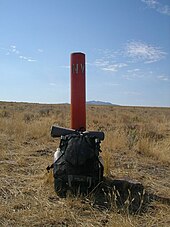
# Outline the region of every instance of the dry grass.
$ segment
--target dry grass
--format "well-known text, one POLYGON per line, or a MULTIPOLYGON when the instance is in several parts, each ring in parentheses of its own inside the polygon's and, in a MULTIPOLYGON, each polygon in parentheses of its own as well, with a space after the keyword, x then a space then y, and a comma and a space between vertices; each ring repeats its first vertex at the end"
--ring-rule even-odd
MULTIPOLYGON (((97 226, 113 226, 117 227, 130 226, 170 226, 170 220, 169 215, 170 211, 169 206, 159 203, 152 203, 147 213, 140 216, 133 216, 128 214, 122 214, 117 212, 114 207, 108 211, 100 211, 90 205, 90 201, 73 198, 62 199, 58 198, 53 189, 53 180, 52 173, 46 173, 46 167, 53 162, 53 153, 58 145, 59 140, 50 137, 50 128, 53 123, 66 127, 70 127, 69 105, 48 105, 0 102, 0 169, 0 226, 80 226, 84 227, 97 226)), ((87 106, 87 130, 101 130, 105 132, 106 137, 102 144, 102 154, 105 164, 105 175, 117 178, 127 178, 140 181, 146 188, 150 192, 156 193, 161 196, 170 197, 170 108, 150 108, 97 106, 87 106)))

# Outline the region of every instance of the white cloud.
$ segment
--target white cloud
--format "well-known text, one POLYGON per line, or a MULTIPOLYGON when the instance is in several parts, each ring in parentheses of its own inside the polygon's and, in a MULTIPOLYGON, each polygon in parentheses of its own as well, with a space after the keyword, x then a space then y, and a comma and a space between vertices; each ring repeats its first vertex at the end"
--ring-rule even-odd
POLYGON ((27 57, 20 55, 19 58, 22 59, 27 60, 27 57))
POLYGON ((169 5, 165 5, 160 2, 161 1, 155 0, 140 0, 148 6, 146 7, 153 9, 162 14, 164 14, 168 16, 170 16, 170 7, 169 5))
POLYGON ((100 58, 102 59, 96 59, 95 64, 97 67, 106 67, 104 66, 109 65, 109 61, 104 60, 106 59, 100 58))
POLYGON ((131 69, 127 70, 126 74, 122 76, 124 77, 123 78, 127 79, 128 80, 139 79, 144 77, 144 73, 140 70, 142 69, 135 68, 133 69, 131 69))
POLYGON ((17 49, 16 45, 9 45, 11 46, 7 49, 6 48, 6 52, 7 50, 6 55, 16 54, 17 55, 21 52, 17 49))
POLYGON ((12 49, 16 49, 16 46, 15 45, 11 45, 10 48, 12 49))
POLYGON ((116 72, 120 69, 127 66, 128 65, 124 63, 110 64, 109 63, 107 64, 103 67, 101 67, 102 70, 107 71, 116 72))
POLYGON ((160 47, 158 47, 148 44, 145 43, 140 41, 134 41, 127 43, 125 49, 125 55, 133 59, 133 61, 143 61, 145 63, 150 63, 158 61, 162 59, 166 56, 167 53, 163 51, 162 51, 160 47))
POLYGON ((157 0, 140 0, 143 2, 146 4, 147 4, 148 7, 153 8, 154 8, 159 4, 157 0))
POLYGON ((167 75, 159 75, 161 76, 157 76, 157 79, 164 81, 169 81, 170 79, 167 75))
POLYGON ((107 49, 105 50, 100 50, 100 54, 102 54, 102 56, 100 58, 96 59, 94 63, 93 64, 89 64, 89 65, 93 65, 99 68, 104 71, 116 72, 122 68, 127 66, 127 64, 126 63, 118 62, 118 57, 120 54, 120 52, 110 51, 107 49))
POLYGON ((115 51, 103 50, 98 50, 99 56, 93 63, 88 63, 88 65, 97 67, 101 70, 113 73, 115 73, 120 70, 121 70, 122 78, 129 80, 139 79, 144 78, 149 78, 153 77, 153 73, 150 69, 146 72, 142 70, 142 63, 147 64, 160 61, 166 57, 167 53, 160 48, 160 47, 152 45, 153 44, 148 44, 142 41, 131 41, 124 44, 124 48, 115 51))
POLYGON ((43 53, 44 51, 44 50, 40 48, 36 50, 40 53, 43 53))
POLYGON ((123 78, 129 80, 140 79, 144 78, 148 77, 146 78, 150 77, 150 74, 149 74, 138 68, 133 68, 135 69, 128 69, 124 75, 123 74, 123 78))
POLYGON ((166 5, 162 6, 161 6, 156 10, 159 12, 166 15, 170 16, 170 6, 166 5))
POLYGON ((133 74, 127 74, 123 75, 123 79, 124 78, 127 80, 131 80, 144 78, 146 76, 143 74, 131 73, 133 74))
POLYGON ((56 86, 56 83, 51 83, 53 82, 49 83, 50 86, 56 86))
POLYGON ((31 58, 33 57, 28 57, 22 54, 23 53, 19 50, 18 49, 16 45, 11 45, 7 48, 0 48, 0 49, 6 51, 3 53, 7 56, 9 55, 14 56, 22 60, 30 62, 35 62, 38 60, 31 58))
POLYGON ((110 86, 120 86, 122 84, 116 83, 105 83, 105 85, 110 86))
POLYGON ((26 61, 31 62, 36 62, 38 60, 32 59, 32 58, 20 55, 19 58, 26 61))
POLYGON ((141 70, 137 68, 134 69, 130 69, 126 71, 129 73, 139 72, 141 70))
POLYGON ((36 62, 38 60, 28 58, 27 61, 30 62, 36 62))

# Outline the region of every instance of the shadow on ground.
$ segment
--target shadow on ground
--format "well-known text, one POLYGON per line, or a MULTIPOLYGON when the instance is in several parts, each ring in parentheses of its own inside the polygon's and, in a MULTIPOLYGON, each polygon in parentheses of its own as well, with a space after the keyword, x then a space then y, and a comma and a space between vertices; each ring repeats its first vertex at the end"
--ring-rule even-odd
POLYGON ((140 183, 124 180, 118 180, 109 178, 105 178, 103 182, 94 189, 94 190, 87 196, 93 200, 93 206, 98 208, 101 209, 106 209, 111 210, 109 209, 116 208, 118 211, 123 212, 127 212, 130 214, 140 214, 146 212, 147 212, 148 208, 151 207, 151 203, 154 201, 158 201, 162 203, 170 205, 170 198, 166 198, 151 194, 146 191, 145 190, 144 186, 140 183))
MULTIPOLYGON (((147 212, 150 207, 154 208, 152 204, 152 202, 156 201, 160 202, 164 204, 170 205, 170 198, 167 198, 163 197, 153 194, 147 192, 144 187, 141 183, 122 179, 117 180, 117 179, 108 178, 104 178, 102 182, 95 187, 90 193, 85 194, 77 193, 77 191, 73 193, 72 194, 73 190, 68 193, 62 194, 58 192, 56 193, 62 198, 67 196, 68 195, 72 197, 77 197, 76 198, 80 196, 83 200, 88 200, 93 207, 98 209, 101 210, 111 210, 115 209, 119 212, 121 212, 131 214, 141 214, 147 212)), ((54 198, 49 198, 52 199, 56 199, 54 198)))

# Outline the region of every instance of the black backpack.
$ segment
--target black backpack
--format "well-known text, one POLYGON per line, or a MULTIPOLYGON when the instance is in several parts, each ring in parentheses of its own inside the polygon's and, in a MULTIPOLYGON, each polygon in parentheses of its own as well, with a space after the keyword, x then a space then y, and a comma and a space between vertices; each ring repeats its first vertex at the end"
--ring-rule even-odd
POLYGON ((79 132, 75 134, 68 135, 64 136, 61 136, 60 147, 60 155, 53 165, 54 182, 55 190, 60 197, 65 197, 68 191, 76 195, 79 194, 83 194, 83 195, 87 194, 91 191, 102 181, 103 177, 103 166, 101 157, 99 156, 99 152, 101 152, 100 147, 100 140, 93 136, 79 132))

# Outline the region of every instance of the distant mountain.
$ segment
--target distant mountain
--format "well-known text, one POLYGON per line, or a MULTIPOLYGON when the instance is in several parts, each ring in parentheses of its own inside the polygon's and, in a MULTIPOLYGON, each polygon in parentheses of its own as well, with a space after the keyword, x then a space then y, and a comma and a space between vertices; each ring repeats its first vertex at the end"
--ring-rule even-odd
POLYGON ((114 106, 118 106, 120 105, 113 104, 109 102, 97 101, 93 100, 91 101, 87 101, 86 104, 89 105, 107 105, 114 106))

